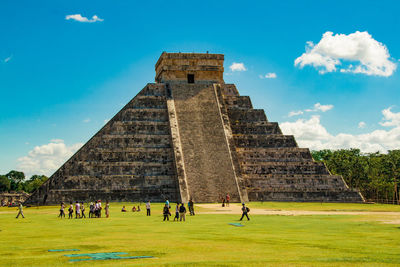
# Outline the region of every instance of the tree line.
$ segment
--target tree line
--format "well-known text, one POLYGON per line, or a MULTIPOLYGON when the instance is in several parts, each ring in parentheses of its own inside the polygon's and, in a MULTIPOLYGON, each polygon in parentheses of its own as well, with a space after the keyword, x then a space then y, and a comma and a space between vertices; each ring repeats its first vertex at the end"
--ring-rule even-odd
POLYGON ((24 191, 28 193, 31 193, 41 186, 44 182, 48 180, 48 177, 44 175, 32 175, 30 179, 25 180, 25 173, 13 170, 8 173, 4 175, 0 175, 0 192, 20 191, 24 191))
MULTIPOLYGON (((394 150, 390 151, 386 154, 378 153, 363 153, 358 149, 350 149, 332 150, 324 149, 326 150, 312 151, 311 153, 315 161, 319 161, 324 162, 332 174, 341 175, 350 188, 354 188, 359 190, 367 201, 371 201, 385 203, 394 203, 399 204, 399 188, 398 184, 400 180, 400 150, 394 150)), ((31 193, 41 186, 48 178, 46 175, 33 175, 30 179, 26 180, 23 172, 13 170, 4 175, 0 175, 0 192, 19 191, 23 190, 28 193, 31 193)))
POLYGON ((312 155, 315 161, 320 161, 324 162, 332 174, 341 175, 349 187, 354 188, 359 190, 367 201, 371 201, 383 203, 388 203, 399 204, 399 189, 398 184, 400 180, 400 150, 394 150, 390 151, 386 154, 382 154, 378 152, 374 153, 361 153, 359 149, 351 149, 331 150, 327 150, 311 151, 312 155))

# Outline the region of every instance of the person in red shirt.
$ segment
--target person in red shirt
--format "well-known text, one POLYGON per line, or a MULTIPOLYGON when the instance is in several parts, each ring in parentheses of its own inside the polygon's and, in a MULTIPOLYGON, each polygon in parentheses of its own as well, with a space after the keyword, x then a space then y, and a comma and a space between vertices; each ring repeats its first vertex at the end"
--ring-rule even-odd
POLYGON ((227 193, 226 198, 226 206, 229 207, 230 200, 230 196, 229 193, 227 193))

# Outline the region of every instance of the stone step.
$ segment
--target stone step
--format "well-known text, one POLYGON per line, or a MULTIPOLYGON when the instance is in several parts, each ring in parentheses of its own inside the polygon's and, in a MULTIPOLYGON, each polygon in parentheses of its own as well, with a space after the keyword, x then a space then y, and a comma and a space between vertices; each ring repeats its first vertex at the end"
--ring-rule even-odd
POLYGON ((268 148, 289 147, 297 147, 297 143, 292 135, 270 134, 272 135, 233 135, 236 147, 245 147, 249 148, 254 147, 264 147, 268 148))
POLYGON ((170 147, 171 145, 170 135, 102 135, 102 142, 97 147, 111 147, 115 148, 130 147, 170 147))
POLYGON ((157 108, 166 109, 166 98, 163 96, 143 96, 139 95, 134 98, 134 100, 129 103, 126 107, 126 108, 135 109, 141 109, 150 108, 152 109, 157 108))
POLYGON ((268 121, 266 116, 264 110, 260 109, 246 109, 228 108, 228 114, 231 126, 232 125, 239 124, 244 122, 245 123, 255 122, 268 121))
POLYGON ((168 151, 162 150, 163 151, 153 152, 146 151, 140 152, 119 152, 111 151, 113 152, 96 151, 94 150, 84 155, 79 159, 82 161, 91 161, 114 162, 122 162, 126 161, 131 162, 161 162, 172 161, 174 156, 172 150, 168 151))
POLYGON ((278 123, 274 122, 273 123, 269 122, 263 125, 259 125, 255 123, 254 125, 251 123, 243 123, 231 125, 232 133, 232 134, 237 135, 243 135, 247 134, 254 135, 277 134, 282 134, 282 133, 278 125, 278 123))
POLYGON ((226 105, 228 109, 243 109, 247 110, 248 109, 252 109, 253 107, 249 96, 242 96, 236 95, 238 96, 233 96, 225 95, 223 97, 225 104, 226 105))
POLYGON ((349 190, 339 190, 332 190, 310 191, 306 192, 300 191, 281 191, 273 192, 265 191, 257 192, 251 191, 248 193, 250 201, 289 201, 299 202, 297 201, 306 202, 362 202, 362 198, 358 192, 349 190))
POLYGON ((72 168, 64 173, 68 175, 75 173, 79 173, 80 175, 101 176, 105 174, 110 175, 127 175, 142 176, 165 175, 175 175, 175 170, 171 161, 165 164, 155 163, 148 163, 132 162, 128 164, 107 162, 102 164, 100 163, 96 163, 76 162, 72 168))
POLYGON ((131 121, 133 122, 118 122, 114 123, 114 126, 109 128, 104 131, 105 134, 112 135, 123 135, 127 133, 132 134, 136 134, 159 135, 169 135, 170 133, 169 124, 164 122, 152 122, 146 121, 145 123, 141 122, 131 121))
POLYGON ((136 108, 138 109, 129 108, 120 113, 117 117, 119 121, 164 121, 164 122, 168 121, 168 113, 166 109, 152 108, 142 109, 144 108, 136 108))
POLYGON ((253 176, 245 179, 246 183, 249 187, 260 188, 264 188, 264 187, 268 188, 273 187, 278 188, 282 186, 291 186, 293 185, 308 188, 312 188, 315 186, 326 186, 334 188, 341 188, 346 187, 341 177, 339 176, 334 176, 326 175, 324 176, 319 176, 318 178, 314 176, 310 176, 301 178, 278 176, 271 178, 266 179, 262 177, 253 176))
POLYGON ((146 87, 141 90, 138 95, 141 96, 166 96, 166 91, 165 84, 148 83, 146 87))
POLYGON ((326 169, 325 165, 315 162, 302 162, 301 164, 294 162, 276 162, 265 165, 261 165, 257 166, 256 165, 252 166, 242 165, 241 168, 243 174, 302 174, 310 174, 308 175, 317 174, 329 174, 328 170, 326 169))
POLYGON ((238 96, 239 94, 239 93, 235 85, 233 84, 223 84, 225 85, 221 85, 222 93, 222 94, 224 98, 228 96, 238 96))

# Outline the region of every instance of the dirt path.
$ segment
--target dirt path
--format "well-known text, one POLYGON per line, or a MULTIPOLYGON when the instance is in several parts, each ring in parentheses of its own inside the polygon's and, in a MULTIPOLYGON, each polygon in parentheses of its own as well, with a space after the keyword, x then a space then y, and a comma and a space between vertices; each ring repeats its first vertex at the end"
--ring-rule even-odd
MULTIPOLYGON (((371 215, 398 216, 400 219, 400 212, 394 212, 372 211, 318 211, 296 210, 277 210, 269 209, 251 208, 250 204, 250 214, 263 215, 283 215, 290 216, 313 215, 371 215)), ((208 214, 241 214, 241 206, 237 204, 232 204, 228 207, 221 207, 221 204, 196 204, 200 207, 207 210, 200 211, 197 213, 208 214)))

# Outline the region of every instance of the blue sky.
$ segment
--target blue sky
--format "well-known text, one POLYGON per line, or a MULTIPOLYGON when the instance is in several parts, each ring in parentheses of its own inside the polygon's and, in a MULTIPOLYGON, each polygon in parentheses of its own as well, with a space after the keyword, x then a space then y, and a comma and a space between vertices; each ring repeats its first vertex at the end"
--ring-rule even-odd
POLYGON ((121 108, 148 83, 154 81, 154 65, 162 52, 205 52, 225 54, 225 83, 235 83, 242 95, 249 95, 255 107, 264 109, 270 121, 278 121, 286 134, 294 134, 300 146, 316 149, 358 147, 367 152, 400 148, 400 75, 397 67, 400 57, 400 5, 398 1, 257 1, 15 1, 2 0, 0 4, 0 90, 1 94, 0 117, 0 173, 5 173, 12 169, 21 169, 29 175, 36 173, 50 174, 95 133, 121 108), (78 14, 90 21, 95 14, 99 21, 83 22, 65 16, 78 14), (231 71, 232 63, 241 63, 246 71, 231 71), (276 78, 259 78, 269 73, 274 73, 276 78), (349 42, 356 45, 357 52, 352 51, 349 42), (328 32, 332 32, 331 39, 322 37, 328 32), (336 70, 327 69, 333 61, 336 70), (362 73, 356 73, 356 66, 361 66, 362 73), (304 54, 298 65, 294 62, 304 54), (308 40, 313 44, 306 49, 308 40))

